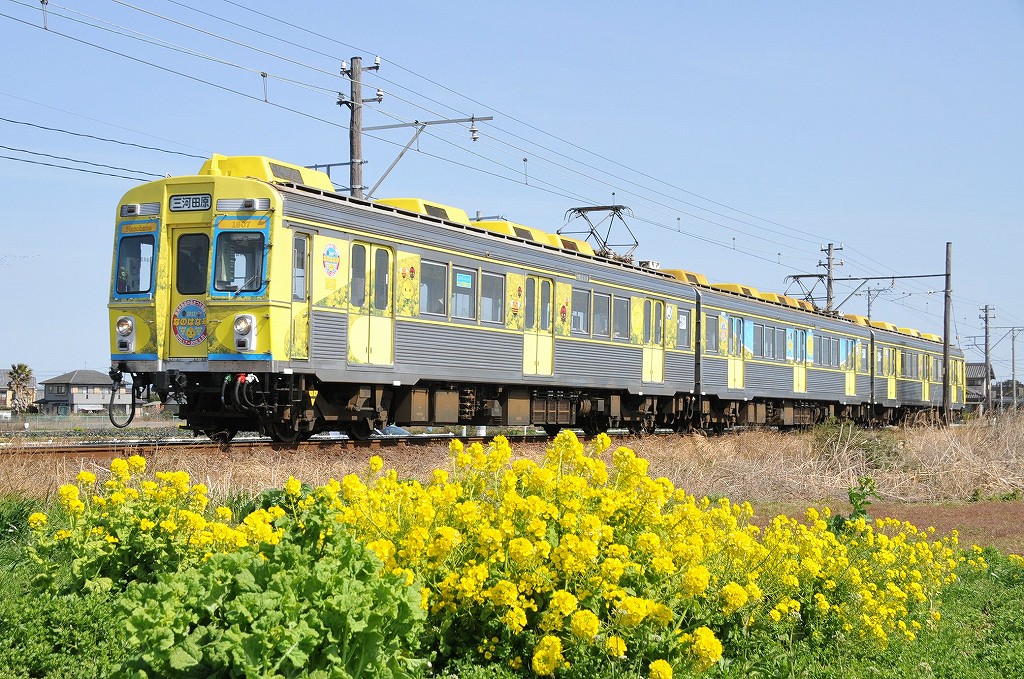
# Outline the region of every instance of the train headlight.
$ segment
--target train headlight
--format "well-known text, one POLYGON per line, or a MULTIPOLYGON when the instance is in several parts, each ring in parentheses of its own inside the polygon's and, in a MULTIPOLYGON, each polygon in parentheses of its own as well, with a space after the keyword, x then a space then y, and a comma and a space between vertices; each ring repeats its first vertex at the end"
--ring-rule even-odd
POLYGON ((123 337, 127 337, 131 335, 134 330, 134 322, 132 318, 125 316, 123 316, 118 318, 115 325, 117 334, 123 337))
POLYGON ((257 329, 255 316, 251 314, 240 314, 235 317, 233 326, 234 332, 234 345, 236 350, 241 351, 253 351, 257 345, 257 329))

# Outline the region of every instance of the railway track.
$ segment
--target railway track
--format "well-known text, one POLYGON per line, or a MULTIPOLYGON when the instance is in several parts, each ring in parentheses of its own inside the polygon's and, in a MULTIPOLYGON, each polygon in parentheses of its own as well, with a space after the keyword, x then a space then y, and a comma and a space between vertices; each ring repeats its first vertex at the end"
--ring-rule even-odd
MULTIPOLYGON (((489 442, 494 436, 455 436, 444 435, 383 436, 362 440, 318 436, 304 442, 280 443, 264 437, 240 437, 227 444, 218 444, 206 438, 128 439, 116 439, 96 441, 20 441, 0 442, 0 457, 12 455, 64 456, 105 460, 132 455, 152 456, 158 453, 198 453, 223 454, 232 452, 243 453, 257 453, 261 451, 318 452, 342 453, 355 450, 377 450, 438 445, 445 445, 455 437, 467 444, 489 442)), ((513 443, 536 443, 551 440, 547 435, 504 435, 513 443)))

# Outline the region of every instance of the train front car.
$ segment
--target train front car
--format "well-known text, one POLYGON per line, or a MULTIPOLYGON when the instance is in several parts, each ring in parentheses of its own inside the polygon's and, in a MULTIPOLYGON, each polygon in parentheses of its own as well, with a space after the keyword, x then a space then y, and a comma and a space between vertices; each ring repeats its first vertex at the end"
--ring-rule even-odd
POLYGON ((325 174, 259 157, 225 157, 214 155, 196 175, 169 178, 136 187, 125 194, 118 208, 109 307, 111 338, 112 379, 130 372, 137 395, 145 388, 164 400, 173 397, 188 428, 221 441, 228 441, 239 431, 261 431, 285 440, 300 437, 299 427, 279 424, 296 422, 304 400, 291 383, 291 372, 287 365, 308 324, 308 309, 293 305, 292 243, 281 227, 281 197, 271 182, 299 183, 334 190, 325 174))

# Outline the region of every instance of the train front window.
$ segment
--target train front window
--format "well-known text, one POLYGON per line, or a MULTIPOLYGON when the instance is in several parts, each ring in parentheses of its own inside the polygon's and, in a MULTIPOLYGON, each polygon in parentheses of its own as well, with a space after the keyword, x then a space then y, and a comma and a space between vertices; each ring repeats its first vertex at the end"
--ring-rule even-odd
POLYGON ((202 294, 206 292, 208 283, 209 238, 206 234, 183 234, 178 240, 176 255, 176 288, 178 293, 184 295, 202 294))
POLYGON ((215 289, 219 291, 244 292, 255 292, 263 287, 264 234, 260 232, 223 232, 218 236, 215 275, 215 289))
POLYGON ((117 293, 128 294, 149 293, 152 288, 152 273, 154 242, 154 235, 140 235, 122 238, 119 244, 115 288, 117 293))

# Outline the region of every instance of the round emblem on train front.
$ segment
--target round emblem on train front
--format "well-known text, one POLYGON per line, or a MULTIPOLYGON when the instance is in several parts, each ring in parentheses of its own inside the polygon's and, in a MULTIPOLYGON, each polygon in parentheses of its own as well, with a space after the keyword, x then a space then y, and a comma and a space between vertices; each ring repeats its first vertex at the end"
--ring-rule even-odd
POLYGON ((185 299, 175 309, 172 315, 172 325, 173 333, 178 342, 185 346, 197 346, 207 338, 206 307, 202 301, 195 299, 185 299))

